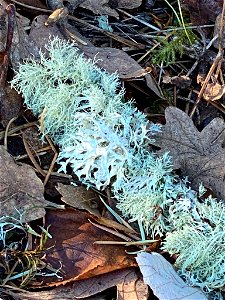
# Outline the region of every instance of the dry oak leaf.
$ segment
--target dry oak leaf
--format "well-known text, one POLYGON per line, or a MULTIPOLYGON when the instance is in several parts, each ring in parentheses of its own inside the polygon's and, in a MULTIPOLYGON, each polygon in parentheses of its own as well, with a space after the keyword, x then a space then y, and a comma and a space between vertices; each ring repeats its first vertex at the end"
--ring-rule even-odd
POLYGON ((36 176, 35 172, 29 165, 23 164, 17 164, 14 160, 12 156, 7 152, 3 146, 0 146, 0 217, 7 215, 8 216, 14 216, 18 217, 18 211, 23 214, 23 221, 28 222, 36 219, 41 218, 45 215, 45 211, 44 207, 49 206, 50 202, 46 201, 43 196, 44 192, 44 188, 42 183, 40 179, 36 176))
POLYGON ((223 144, 225 137, 225 122, 220 118, 214 118, 200 133, 197 129, 188 115, 179 109, 174 107, 168 107, 165 112, 166 125, 162 127, 162 132, 156 138, 155 145, 161 147, 160 154, 170 151, 173 161, 174 169, 181 169, 183 175, 188 177, 194 189, 198 189, 200 183, 203 183, 204 186, 212 190, 218 199, 225 199, 225 149, 223 148, 223 144))
POLYGON ((48 240, 46 244, 46 262, 50 264, 55 270, 61 267, 61 275, 63 279, 52 277, 42 277, 41 279, 44 286, 57 286, 77 280, 85 279, 93 277, 113 271, 127 268, 128 267, 136 266, 135 259, 130 255, 126 254, 124 246, 112 245, 102 245, 94 244, 94 242, 98 240, 111 241, 118 241, 118 238, 94 226, 89 222, 90 214, 72 208, 64 210, 54 210, 48 211, 45 218, 46 222, 46 226, 51 225, 49 231, 53 238, 48 240))

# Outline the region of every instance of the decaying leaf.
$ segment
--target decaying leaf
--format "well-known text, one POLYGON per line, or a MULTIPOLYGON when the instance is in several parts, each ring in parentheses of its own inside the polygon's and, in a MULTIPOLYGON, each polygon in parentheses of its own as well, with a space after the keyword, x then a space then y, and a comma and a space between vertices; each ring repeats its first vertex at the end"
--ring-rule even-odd
POLYGON ((0 212, 0 216, 17 216, 19 211, 23 216, 23 221, 28 222, 36 219, 41 218, 45 215, 45 211, 44 207, 49 206, 50 202, 46 201, 43 196, 44 190, 43 185, 41 181, 36 175, 33 169, 29 165, 23 164, 18 165, 10 155, 4 148, 3 146, 0 146, 0 212))
POLYGON ((87 9, 91 10, 94 14, 103 15, 108 15, 113 17, 118 18, 119 16, 117 12, 114 8, 120 8, 133 9, 138 7, 142 4, 142 0, 119 0, 115 1, 103 0, 85 0, 80 6, 86 9, 87 9), (112 3, 113 1, 113 5, 112 3))
POLYGON ((1 123, 3 124, 4 128, 12 118, 17 117, 21 111, 22 107, 22 96, 18 94, 15 90, 10 87, 9 84, 6 84, 6 86, 4 90, 5 92, 5 96, 4 94, 3 100, 1 104, 1 110, 0 114, 1 123))
POLYGON ((168 75, 164 75, 166 76, 163 76, 163 83, 170 83, 176 85, 178 88, 183 89, 190 87, 192 81, 189 77, 185 75, 173 76, 172 77, 168 75))
POLYGON ((223 4, 223 0, 183 0, 182 2, 183 8, 189 9, 188 10, 190 14, 191 22, 195 25, 197 25, 208 24, 209 20, 211 21, 215 21, 216 17, 221 13, 223 4))
POLYGON ((137 8, 142 4, 142 0, 118 0, 118 6, 119 8, 132 9, 137 8))
POLYGON ((79 186, 65 185, 61 183, 58 183, 58 187, 56 188, 61 195, 63 196, 61 200, 67 204, 73 207, 78 209, 82 209, 86 210, 95 215, 100 217, 100 213, 98 209, 98 199, 96 193, 90 189, 88 190, 83 186, 79 186))
POLYGON ((222 145, 225 138, 225 124, 223 120, 219 118, 213 119, 200 133, 197 129, 187 114, 175 107, 170 107, 165 110, 166 124, 162 129, 162 133, 155 139, 157 140, 155 144, 161 148, 160 153, 164 153, 169 151, 173 158, 174 169, 181 169, 182 175, 187 176, 194 188, 198 189, 199 184, 202 182, 207 188, 211 189, 218 199, 225 199, 225 150, 222 145))
POLYGON ((39 58, 39 50, 35 43, 32 39, 28 37, 28 35, 23 27, 21 20, 22 19, 17 19, 16 26, 14 31, 11 50, 10 57, 12 65, 14 70, 17 70, 20 63, 22 63, 24 60, 32 57, 33 59, 38 58, 39 58))
POLYGON ((143 275, 144 282, 150 286, 156 296, 161 300, 207 300, 207 298, 199 289, 187 286, 187 285, 178 275, 172 266, 161 254, 155 253, 150 254, 145 252, 137 253, 137 257, 136 259, 143 275))
POLYGON ((149 295, 149 291, 148 286, 144 283, 142 278, 137 273, 133 271, 126 275, 123 279, 121 283, 117 285, 117 300, 147 300, 149 295))
POLYGON ((46 216, 46 226, 51 225, 49 231, 53 238, 48 240, 46 246, 48 249, 46 252, 46 261, 57 269, 61 267, 61 274, 64 280, 47 277, 42 278, 43 285, 54 286, 60 285, 77 280, 86 279, 117 270, 124 269, 128 267, 137 266, 133 256, 126 254, 124 247, 116 245, 98 245, 93 243, 97 240, 112 241, 118 240, 118 238, 92 225, 89 221, 90 215, 87 213, 73 209, 67 209, 62 211, 58 210, 48 212, 46 216))
POLYGON ((219 37, 214 41, 213 46, 218 49, 219 49, 219 45, 221 42, 222 47, 225 47, 225 28, 224 26, 225 22, 225 18, 224 16, 222 21, 222 13, 220 13, 216 18, 216 20, 214 28, 214 37, 217 36, 219 37), (223 29, 223 33, 221 37, 220 36, 221 26, 222 24, 223 29), (221 41, 220 39, 221 38, 221 41))
POLYGON ((32 152, 33 153, 34 153, 43 148, 43 147, 47 145, 40 139, 40 131, 38 131, 38 128, 34 126, 30 127, 29 127, 23 130, 23 138, 28 145, 32 152))
POLYGON ((95 62, 100 68, 104 69, 108 72, 111 73, 118 72, 119 76, 122 80, 124 75, 127 80, 127 75, 139 71, 144 74, 143 77, 146 73, 138 63, 125 52, 119 49, 106 47, 102 48, 98 47, 83 47, 82 50, 87 57, 95 61, 95 62))
POLYGON ((150 73, 148 73, 131 57, 125 52, 119 49, 106 47, 105 48, 93 47, 82 47, 82 50, 87 57, 95 61, 96 64, 101 68, 106 70, 107 72, 112 73, 117 72, 120 78, 127 80, 136 78, 145 77, 146 83, 148 87, 160 97, 162 97, 162 95, 157 84, 150 73))
POLYGON ((100 15, 108 15, 113 17, 118 18, 119 16, 116 10, 111 8, 108 4, 109 2, 109 0, 87 0, 79 6, 81 6, 83 8, 90 10, 95 14, 100 15))
POLYGON ((46 50, 45 45, 49 42, 49 38, 52 36, 62 38, 60 39, 65 39, 57 26, 58 25, 49 26, 47 27, 44 25, 48 17, 45 15, 38 15, 33 21, 31 25, 31 27, 29 35, 29 39, 36 42, 35 43, 36 47, 45 53, 46 50))
MULTIPOLYGON (((126 268, 128 269, 114 271, 106 274, 101 275, 91 278, 83 280, 79 280, 69 285, 56 287, 54 289, 46 291, 30 292, 21 290, 16 296, 22 297, 21 299, 26 300, 38 300, 42 299, 49 300, 74 300, 79 299, 92 300, 96 300, 93 296, 119 284, 123 282, 128 278, 132 277, 132 274, 136 274, 135 268, 126 268)), ((104 298, 98 298, 102 300, 106 298, 104 298)), ((139 300, 145 300, 141 298, 140 298, 139 300)))
POLYGON ((119 270, 111 272, 91 278, 84 280, 80 280, 73 283, 73 292, 75 297, 79 299, 83 299, 91 296, 101 292, 111 287, 116 286, 117 286, 127 278, 129 278, 136 274, 135 269, 133 266, 132 268, 128 268, 123 270, 119 270))
POLYGON ((222 85, 217 82, 213 83, 208 83, 203 94, 204 99, 207 101, 215 101, 221 99, 225 92, 225 85, 222 85))
POLYGON ((5 48, 7 36, 7 31, 8 21, 7 14, 5 10, 7 3, 6 5, 5 1, 1 1, 0 6, 0 39, 0 52, 6 51, 5 50, 5 48))

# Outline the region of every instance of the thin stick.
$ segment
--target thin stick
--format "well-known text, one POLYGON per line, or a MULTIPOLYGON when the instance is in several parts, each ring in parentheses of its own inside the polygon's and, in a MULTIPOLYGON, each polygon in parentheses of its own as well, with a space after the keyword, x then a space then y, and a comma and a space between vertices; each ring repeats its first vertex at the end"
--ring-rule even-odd
POLYGON ((4 147, 7 151, 8 146, 7 148, 7 144, 8 132, 11 125, 17 118, 18 117, 15 117, 11 119, 8 123, 5 130, 4 143, 4 147))
POLYGON ((35 159, 25 139, 24 134, 22 135, 23 139, 24 146, 29 157, 33 164, 40 174, 44 177, 46 176, 46 174, 41 168, 35 159))
MULTIPOLYGON (((36 121, 34 122, 27 123, 16 127, 15 127, 10 130, 9 131, 7 134, 7 136, 11 136, 17 132, 18 132, 24 129, 31 127, 38 124, 37 123, 36 121)), ((6 132, 7 131, 4 131, 0 132, 0 140, 4 139, 6 132)))
POLYGON ((132 15, 121 9, 118 9, 116 10, 131 18, 148 27, 158 32, 159 30, 160 32, 160 29, 156 27, 153 25, 152 25, 145 21, 140 19, 139 18, 132 15))
POLYGON ((218 52, 218 53, 208 73, 205 80, 204 80, 203 84, 199 93, 195 104, 190 114, 191 119, 192 118, 195 112, 195 111, 201 100, 202 96, 209 81, 211 76, 216 68, 219 62, 222 58, 223 57, 223 53, 218 52))
POLYGON ((55 153, 50 166, 47 174, 44 180, 43 186, 44 184, 44 187, 47 183, 54 167, 56 161, 58 156, 58 154, 52 142, 48 136, 46 136, 46 138, 52 149, 54 153, 55 153))

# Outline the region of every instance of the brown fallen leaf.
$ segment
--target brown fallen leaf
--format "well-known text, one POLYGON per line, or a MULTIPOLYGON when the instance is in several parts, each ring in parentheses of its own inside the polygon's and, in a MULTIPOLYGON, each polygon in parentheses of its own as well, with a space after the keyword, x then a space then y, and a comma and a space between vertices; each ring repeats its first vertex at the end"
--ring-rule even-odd
POLYGON ((141 67, 138 63, 125 52, 119 49, 112 48, 106 47, 102 48, 96 47, 82 47, 82 50, 87 57, 95 61, 96 64, 101 68, 106 70, 107 72, 112 73, 117 72, 120 78, 125 80, 134 79, 134 74, 138 78, 143 77, 145 78, 147 86, 161 98, 163 97, 156 82, 150 73, 145 74, 147 71, 141 67))
POLYGON ((141 5, 143 1, 141 0, 118 0, 118 8, 132 9, 137 8, 140 6, 141 6, 141 5))
POLYGON ((12 43, 10 57, 12 65, 14 70, 17 70, 20 63, 22 63, 24 60, 32 57, 34 59, 39 58, 39 50, 34 41, 28 35, 24 28, 23 23, 21 19, 17 18, 16 23, 15 29, 14 31, 12 43))
POLYGON ((216 82, 215 83, 211 83, 207 84, 207 85, 203 94, 204 99, 207 101, 215 101, 221 99, 225 92, 225 85, 222 85, 216 82))
POLYGON ((181 169, 183 175, 188 177, 194 189, 198 189, 199 184, 202 182, 204 186, 212 190, 215 195, 220 199, 225 199, 225 186, 224 182, 225 178, 225 149, 223 148, 223 144, 225 137, 225 122, 220 118, 214 118, 200 133, 197 129, 188 115, 176 107, 168 107, 165 112, 166 125, 162 127, 162 133, 157 136, 155 144, 162 149, 158 152, 161 154, 169 151, 172 156, 175 169, 181 169))
POLYGON ((218 36, 218 38, 213 42, 213 46, 218 49, 219 49, 219 45, 221 42, 221 44, 224 49, 225 45, 225 30, 224 26, 225 22, 225 17, 223 17, 223 21, 222 18, 222 13, 220 13, 216 18, 214 29, 214 32, 213 37, 218 36), (220 40, 221 23, 221 20, 222 22, 223 32, 221 37, 222 39, 220 40))
POLYGON ((115 1, 105 0, 87 0, 79 6, 87 9, 92 11, 94 13, 100 15, 107 15, 112 16, 116 18, 120 17, 115 9, 115 8, 119 8, 132 9, 137 8, 142 4, 142 0, 119 0, 115 1))
POLYGON ((57 25, 55 24, 52 26, 45 27, 45 23, 48 18, 46 15, 38 15, 33 21, 31 25, 31 27, 29 35, 29 39, 35 42, 35 46, 39 49, 45 53, 46 51, 45 45, 49 42, 49 38, 54 36, 60 38, 60 39, 64 39, 64 38, 57 25))
POLYGON ((29 222, 36 219, 41 218, 45 215, 45 211, 44 207, 51 205, 51 203, 45 200, 43 196, 44 192, 44 188, 42 182, 36 175, 33 169, 29 165, 23 164, 16 164, 12 156, 5 150, 3 146, 0 146, 0 213, 0 217, 5 216, 18 216, 18 212, 22 213, 22 218, 24 222, 29 222))
MULTIPOLYGON (((38 300, 42 299, 49 300, 67 300, 69 299, 74 300, 79 299, 92 300, 96 299, 92 296, 102 292, 110 288, 125 282, 127 277, 128 278, 132 277, 132 274, 136 274, 134 266, 123 270, 119 270, 115 271, 88 279, 75 281, 74 283, 63 286, 55 287, 54 289, 46 291, 39 291, 35 292, 21 291, 15 295, 20 299, 27 300, 38 300)), ((142 300, 142 298, 139 299, 142 300)))
POLYGON ((6 51, 5 50, 5 48, 7 36, 8 18, 5 9, 7 5, 5 1, 1 1, 0 6, 0 20, 1 24, 0 31, 0 52, 6 51))
POLYGON ((95 14, 100 15, 104 15, 113 16, 111 17, 119 18, 119 16, 116 10, 112 8, 107 4, 109 4, 109 0, 87 0, 81 4, 80 7, 87 9, 91 11, 95 14))
POLYGON ((111 272, 91 278, 85 280, 81 280, 74 282, 72 286, 74 295, 76 298, 81 299, 92 296, 101 292, 111 287, 116 286, 117 286, 126 279, 126 278, 131 276, 131 274, 136 274, 136 268, 132 267, 128 268, 111 272))
POLYGON ((41 135, 39 129, 38 131, 38 127, 32 126, 33 127, 29 127, 23 130, 23 137, 25 141, 28 145, 32 152, 32 153, 36 154, 38 150, 39 150, 46 146, 46 145, 42 139, 41 141, 41 135))
POLYGON ((82 47, 82 50, 87 57, 95 61, 98 66, 103 69, 110 73, 118 72, 119 76, 122 80, 124 75, 126 79, 130 79, 126 76, 131 73, 131 78, 133 78, 133 74, 139 71, 145 75, 146 73, 144 69, 132 58, 125 52, 119 49, 112 48, 106 47, 102 48, 98 47, 82 47))
MULTIPOLYGON (((20 2, 25 5, 23 8, 23 10, 28 11, 26 12, 31 12, 31 8, 27 7, 26 6, 36 7, 39 8, 43 9, 47 9, 46 4, 45 6, 45 2, 46 2, 48 1, 36 0, 21 0, 20 2)), ((37 11, 32 10, 33 13, 37 11)))
POLYGON ((59 193, 63 196, 61 199, 62 201, 71 206, 78 209, 83 209, 95 215, 100 217, 100 213, 98 209, 98 198, 95 192, 91 190, 87 190, 85 186, 79 186, 65 185, 61 183, 58 183, 58 187, 56 187, 59 193))
POLYGON ((124 246, 100 245, 93 244, 97 240, 109 240, 113 241, 118 240, 118 238, 90 224, 88 220, 90 214, 73 209, 67 209, 63 211, 58 210, 50 211, 46 215, 46 226, 51 225, 50 230, 49 231, 53 238, 48 240, 46 244, 47 251, 46 252, 46 261, 52 264, 53 268, 57 269, 61 267, 61 275, 63 276, 63 280, 58 278, 48 277, 41 278, 44 286, 56 286, 77 280, 85 279, 93 277, 113 271, 127 268, 128 267, 137 266, 133 256, 126 254, 124 246))
POLYGON ((117 300, 147 300, 149 295, 149 289, 147 285, 143 281, 143 280, 140 275, 135 272, 130 272, 125 278, 124 276, 123 282, 117 285, 117 300))
POLYGON ((215 21, 216 17, 220 14, 222 10, 223 0, 183 0, 182 2, 183 8, 185 8, 189 11, 190 15, 191 21, 194 25, 199 25, 208 24, 209 21, 215 21))
POLYGON ((6 127, 6 126, 11 119, 15 117, 18 117, 20 113, 22 110, 22 96, 15 91, 15 90, 11 88, 9 84, 6 84, 5 90, 4 101, 2 101, 1 105, 1 109, 0 116, 1 122, 4 127, 6 127))
POLYGON ((167 75, 163 76, 163 83, 167 83, 166 84, 170 83, 176 85, 178 88, 183 89, 190 87, 192 81, 189 77, 185 75, 173 76, 171 77, 170 75, 167 75))

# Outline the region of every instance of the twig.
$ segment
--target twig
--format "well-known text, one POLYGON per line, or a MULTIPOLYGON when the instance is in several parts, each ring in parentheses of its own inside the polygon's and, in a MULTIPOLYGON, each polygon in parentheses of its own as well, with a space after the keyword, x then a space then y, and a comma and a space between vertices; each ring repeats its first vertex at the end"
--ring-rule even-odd
POLYGON ((7 36, 4 54, 3 58, 3 62, 1 66, 0 83, 0 88, 4 88, 5 86, 7 73, 10 53, 10 49, 11 49, 13 35, 15 24, 15 6, 12 4, 10 4, 6 6, 5 10, 8 16, 8 23, 7 36))
POLYGON ((54 157, 53 158, 50 166, 46 176, 44 180, 43 186, 44 184, 44 187, 47 183, 54 167, 56 160, 58 156, 58 152, 56 151, 55 147, 52 142, 48 136, 45 136, 52 149, 54 153, 54 157))
MULTIPOLYGON (((17 132, 18 132, 24 129, 31 127, 38 124, 37 123, 36 121, 34 122, 32 122, 21 125, 13 128, 7 132, 7 136, 11 136, 17 132)), ((1 132, 0 133, 0 142, 3 138, 4 139, 6 132, 7 131, 3 131, 1 132)))
POLYGON ((140 19, 139 18, 132 15, 121 9, 118 9, 116 10, 131 18, 148 27, 158 32, 159 30, 160 32, 160 29, 156 27, 153 25, 152 25, 145 21, 140 19))
POLYGON ((220 74, 219 73, 220 70, 224 52, 223 47, 223 42, 224 24, 225 6, 225 1, 223 1, 223 7, 221 15, 221 21, 219 34, 218 38, 219 46, 219 50, 217 55, 206 77, 204 81, 200 91, 197 98, 196 102, 190 114, 191 119, 192 118, 195 112, 195 111, 201 100, 204 92, 211 77, 215 70, 216 68, 216 74, 220 74))
POLYGON ((8 132, 11 125, 17 118, 18 117, 15 117, 11 119, 8 123, 5 130, 4 143, 4 147, 7 151, 7 144, 8 132))
POLYGON ((209 71, 204 81, 200 91, 197 98, 196 102, 190 114, 191 119, 192 118, 194 114, 196 109, 200 102, 203 94, 208 83, 214 71, 218 65, 220 61, 223 57, 223 51, 222 53, 219 51, 209 71))
POLYGON ((41 169, 41 168, 35 159, 25 139, 24 134, 22 135, 23 139, 24 146, 29 157, 35 167, 42 176, 45 177, 46 175, 45 171, 41 169))
POLYGON ((25 4, 19 1, 15 0, 11 0, 12 2, 23 7, 30 9, 39 11, 43 12, 52 13, 52 10, 46 9, 41 8, 25 4))

